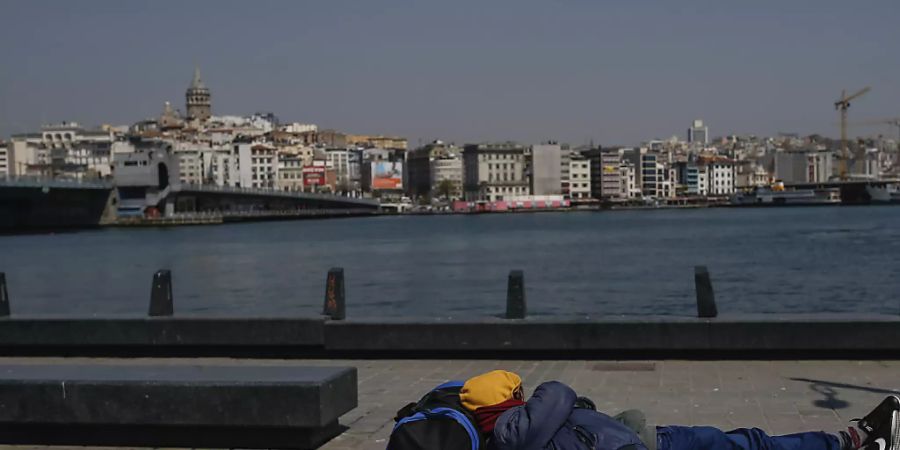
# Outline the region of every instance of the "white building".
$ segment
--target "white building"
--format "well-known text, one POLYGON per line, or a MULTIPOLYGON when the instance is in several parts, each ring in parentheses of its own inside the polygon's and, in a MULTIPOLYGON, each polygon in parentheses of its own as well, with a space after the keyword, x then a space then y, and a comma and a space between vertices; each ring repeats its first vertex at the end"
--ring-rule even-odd
POLYGON ((628 199, 640 197, 641 193, 641 189, 636 182, 636 173, 634 164, 624 161, 618 166, 619 175, 618 179, 620 184, 619 191, 620 198, 628 198, 628 199))
POLYGON ((436 196, 443 195, 441 191, 441 185, 447 182, 452 188, 450 191, 450 198, 458 198, 462 196, 463 176, 463 161, 457 154, 449 154, 448 155, 437 157, 430 161, 431 175, 430 173, 431 189, 432 195, 436 196))
POLYGON ((529 195, 529 184, 525 174, 525 146, 510 142, 499 143, 466 145, 463 153, 465 197, 467 201, 497 201, 509 197, 515 197, 529 195))
POLYGON ((351 157, 349 149, 326 149, 326 160, 329 166, 335 171, 336 183, 340 190, 341 187, 347 187, 349 190, 351 173, 350 162, 351 157))
POLYGON ((295 123, 291 123, 280 127, 280 131, 291 133, 315 133, 318 129, 317 125, 313 124, 295 123))
POLYGON ((89 143, 104 143, 109 144, 113 142, 115 137, 111 130, 84 130, 77 122, 63 122, 59 124, 47 125, 42 127, 41 134, 42 143, 49 148, 71 148, 80 144, 89 143))
POLYGON ((227 184, 232 186, 273 189, 277 188, 278 172, 278 153, 276 148, 262 143, 241 143, 234 145, 232 150, 230 177, 227 184))
POLYGON ((732 195, 735 191, 735 172, 734 165, 731 161, 720 160, 711 162, 707 164, 708 181, 708 195, 719 196, 732 195))
POLYGON ((574 199, 587 199, 591 197, 591 182, 590 163, 588 159, 574 155, 570 158, 569 171, 569 198, 574 199))

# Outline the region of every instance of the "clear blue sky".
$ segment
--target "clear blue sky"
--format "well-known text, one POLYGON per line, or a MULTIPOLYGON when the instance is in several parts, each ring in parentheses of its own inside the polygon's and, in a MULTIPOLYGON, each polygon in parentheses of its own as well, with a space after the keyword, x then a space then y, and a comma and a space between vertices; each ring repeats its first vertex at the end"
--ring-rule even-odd
MULTIPOLYGON (((509 139, 531 142, 550 139, 580 144, 592 138, 601 144, 634 144, 649 138, 683 135, 692 118, 705 118, 712 134, 796 132, 837 135, 837 116, 832 103, 842 90, 872 85, 872 92, 852 104, 851 121, 900 116, 900 1, 777 0, 731 1, 472 0, 250 1, 80 1, 0 0, 0 136, 36 129, 43 122, 74 120, 87 125, 123 124, 158 115, 166 99, 183 109, 183 95, 196 63, 212 91, 214 114, 248 114, 258 110, 275 112, 282 120, 308 122, 353 133, 400 134, 417 141, 439 138, 456 142, 509 139)), ((889 128, 856 128, 855 134, 891 133, 889 128)))

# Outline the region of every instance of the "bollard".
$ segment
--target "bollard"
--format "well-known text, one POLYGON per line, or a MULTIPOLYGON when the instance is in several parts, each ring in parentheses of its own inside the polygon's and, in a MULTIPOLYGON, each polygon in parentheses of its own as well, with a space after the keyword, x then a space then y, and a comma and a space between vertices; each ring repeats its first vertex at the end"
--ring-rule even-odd
POLYGON ((344 274, 343 268, 336 267, 329 270, 327 275, 323 314, 334 320, 344 320, 346 315, 345 306, 346 305, 344 274))
POLYGON ((697 305, 698 317, 703 318, 713 318, 717 317, 717 309, 715 301, 713 289, 709 273, 706 266, 695 266, 695 282, 697 305))
POLYGON ((158 270, 153 277, 149 313, 150 316, 172 316, 174 311, 173 302, 171 272, 168 270, 158 270))
POLYGON ((8 293, 7 288, 6 277, 4 272, 0 272, 0 317, 6 317, 10 315, 10 310, 8 293))
POLYGON ((506 319, 525 319, 527 312, 524 285, 524 275, 522 270, 514 270, 509 273, 508 282, 507 298, 506 319))

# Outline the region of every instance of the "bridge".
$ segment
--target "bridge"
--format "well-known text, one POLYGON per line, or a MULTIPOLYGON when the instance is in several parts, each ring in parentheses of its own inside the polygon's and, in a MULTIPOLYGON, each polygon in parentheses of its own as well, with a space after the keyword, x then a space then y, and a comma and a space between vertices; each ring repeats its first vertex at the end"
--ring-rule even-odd
POLYGON ((223 185, 219 183, 202 185, 183 183, 179 177, 179 162, 176 156, 164 148, 150 147, 139 152, 117 155, 114 162, 114 179, 118 197, 117 212, 122 222, 149 222, 158 223, 174 220, 198 220, 202 223, 236 220, 255 220, 373 214, 379 210, 379 204, 374 200, 326 194, 223 185))

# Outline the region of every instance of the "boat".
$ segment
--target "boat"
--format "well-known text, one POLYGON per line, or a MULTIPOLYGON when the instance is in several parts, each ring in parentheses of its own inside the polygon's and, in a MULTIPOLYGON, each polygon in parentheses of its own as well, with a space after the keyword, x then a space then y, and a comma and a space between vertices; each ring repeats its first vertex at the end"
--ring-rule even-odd
POLYGON ((881 185, 869 184, 866 186, 866 190, 870 197, 872 203, 900 203, 900 184, 894 183, 886 183, 881 185))
POLYGON ((783 185, 779 183, 773 186, 758 187, 749 192, 739 193, 731 198, 730 205, 735 206, 804 206, 833 205, 841 203, 840 188, 802 189, 785 189, 783 185))

